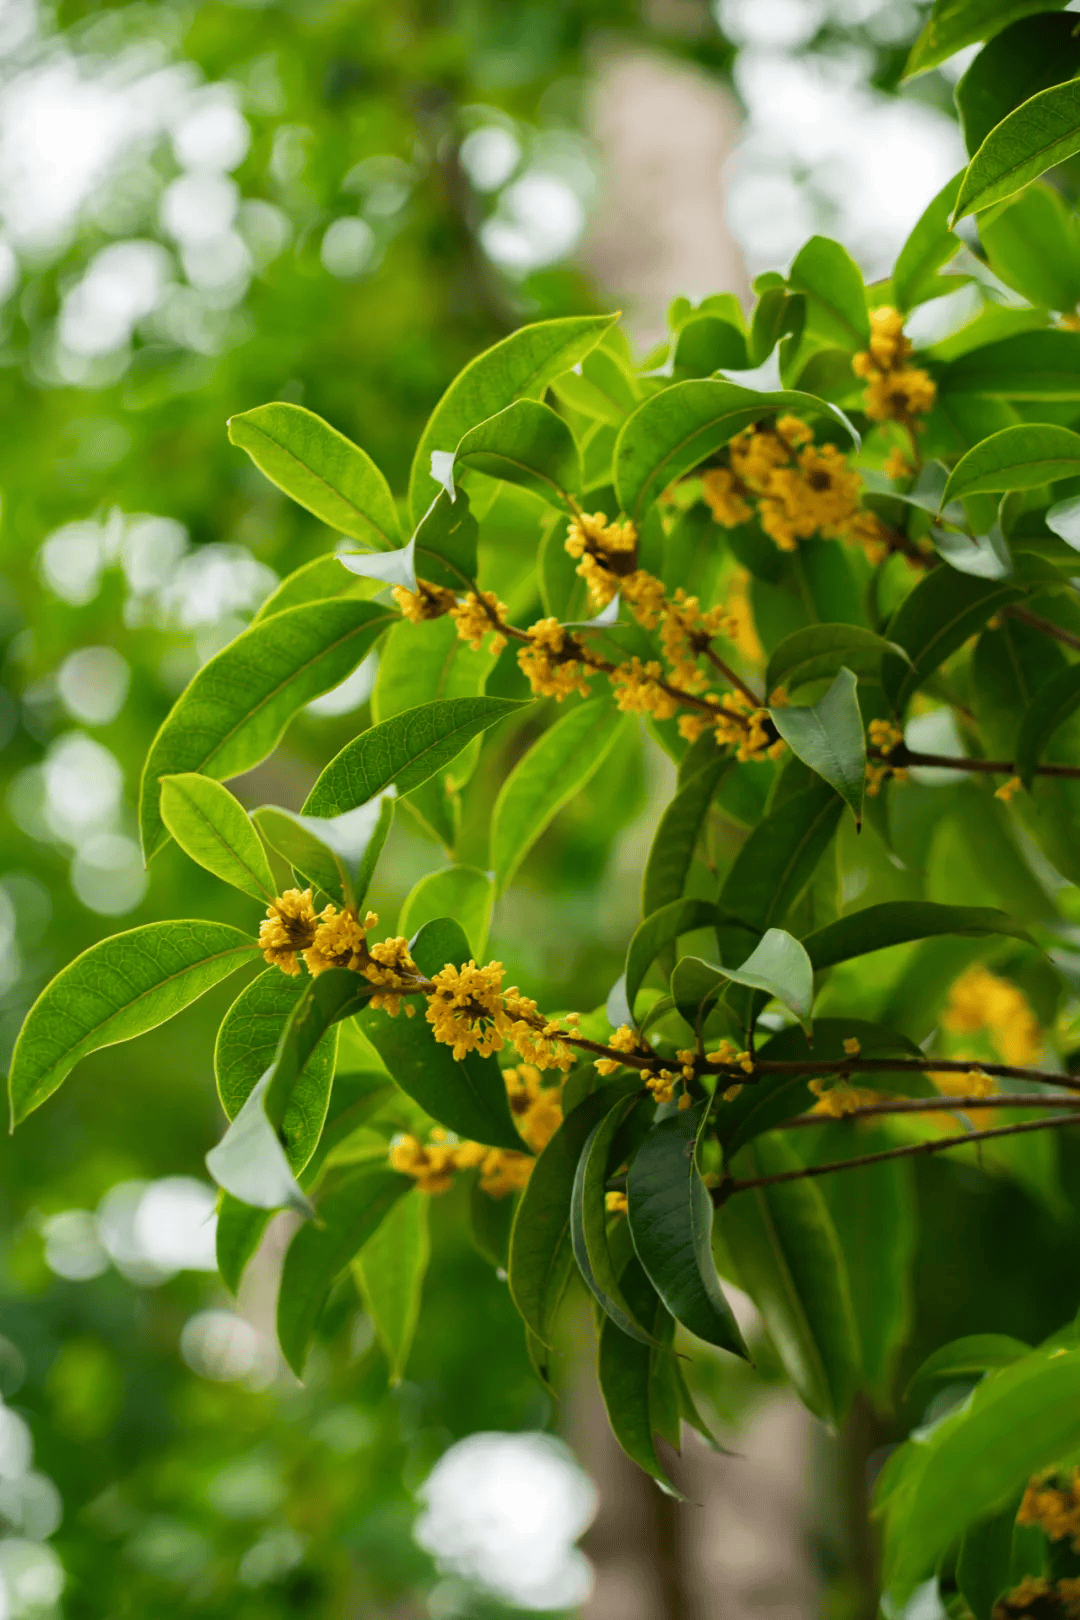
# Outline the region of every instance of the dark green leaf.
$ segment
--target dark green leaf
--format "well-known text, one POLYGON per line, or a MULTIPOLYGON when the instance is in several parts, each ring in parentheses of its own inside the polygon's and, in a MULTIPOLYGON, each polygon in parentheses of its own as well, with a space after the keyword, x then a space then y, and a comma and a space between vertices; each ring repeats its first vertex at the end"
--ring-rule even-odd
MULTIPOLYGON (((496 1059, 470 1052, 462 1062, 455 1061, 451 1047, 437 1041, 420 1005, 413 1019, 402 1013, 392 1019, 386 1011, 368 1008, 359 1013, 357 1022, 398 1085, 441 1124, 464 1137, 506 1149, 526 1151, 512 1121, 505 1084, 496 1059)), ((459 966, 472 956, 471 947, 459 923, 447 917, 424 924, 411 945, 411 955, 422 972, 430 976, 449 964, 459 966)))
POLYGON ((722 886, 718 900, 721 908, 762 931, 781 922, 804 888, 835 834, 844 805, 842 799, 824 782, 806 772, 807 787, 780 802, 751 833, 739 851, 722 886))
POLYGON ((763 364, 783 337, 789 334, 796 338, 801 333, 805 318, 805 298, 801 295, 790 295, 779 277, 777 284, 763 289, 754 308, 748 343, 748 363, 754 367, 763 364))
POLYGON ((362 1297, 389 1362, 391 1384, 401 1382, 418 1322, 423 1284, 430 1256, 428 1221, 430 1197, 416 1189, 396 1202, 351 1263, 362 1297))
POLYGON ((433 411, 416 450, 410 478, 410 503, 414 521, 418 521, 433 496, 431 453, 452 453, 469 430, 500 412, 518 398, 539 399, 552 381, 570 370, 598 345, 617 317, 610 316, 574 316, 526 325, 472 360, 454 379, 433 411))
POLYGON ((967 452, 951 472, 944 496, 944 501, 985 491, 1035 488, 1058 479, 1080 475, 1080 435, 1067 428, 1046 424, 1018 424, 993 434, 967 452))
POLYGON ((714 1205, 695 1164, 696 1145, 708 1110, 708 1103, 700 1103, 656 1125, 642 1143, 631 1164, 627 1184, 628 1217, 635 1250, 644 1269, 670 1314, 698 1337, 718 1347, 750 1359, 743 1338, 719 1282, 710 1247, 714 1205))
POLYGON ((1080 664, 1073 664, 1063 669, 1039 690, 1026 711, 1017 733, 1014 768, 1027 789, 1031 789, 1037 766, 1052 736, 1080 706, 1080 664))
POLYGON ((1017 334, 973 349, 950 363, 941 374, 939 385, 943 394, 981 394, 1013 401, 1047 402, 1080 400, 1080 333, 1057 329, 1017 334))
POLYGON ((258 1209, 243 1203, 228 1194, 224 1194, 218 1211, 216 1230, 216 1256, 219 1273, 225 1286, 235 1295, 238 1290, 248 1263, 253 1256, 273 1215, 273 1210, 258 1209))
POLYGON ((552 390, 559 399, 582 413, 617 429, 640 401, 640 389, 636 379, 620 358, 604 342, 586 356, 574 370, 565 372, 552 383, 552 390))
MULTIPOLYGON (((1080 300, 1080 234, 1075 216, 1054 185, 1040 183, 1030 186, 1004 207, 987 211, 979 220, 979 235, 994 272, 1034 304, 1070 312, 1080 300)), ((1077 335, 1055 329, 1046 333, 1031 333, 1031 338, 1077 335)), ((1076 65, 1080 68, 1080 39, 1072 39, 1076 65)), ((1071 30, 1076 27, 1075 20, 1051 15, 1055 23, 1067 22, 1071 30)), ((1075 376, 1071 380, 1071 398, 1076 398, 1080 392, 1075 376)), ((1069 386, 1067 379, 1054 377, 1060 389, 1069 386)))
MULTIPOLYGON (((820 1188, 811 1180, 794 1180, 734 1194, 722 1208, 720 1219, 723 1237, 742 1284, 760 1310, 791 1381, 802 1399, 822 1420, 835 1425, 843 1415, 854 1391, 860 1357, 857 1329, 842 1249, 820 1188)), ((777 1137, 765 1137, 739 1155, 739 1176, 771 1175, 799 1169, 799 1162, 789 1147, 777 1137)))
POLYGON ((870 631, 858 626, 846 624, 816 624, 796 631, 783 639, 770 656, 765 679, 766 692, 771 695, 782 685, 789 693, 808 682, 835 677, 843 666, 859 677, 874 680, 878 677, 883 656, 889 652, 903 656, 902 649, 870 631))
POLYGON ((795 256, 788 278, 790 289, 807 295, 808 305, 807 324, 814 334, 850 352, 868 347, 870 332, 865 289, 860 271, 845 249, 837 242, 822 236, 813 236, 795 256))
POLYGON ((245 810, 227 789, 210 778, 190 773, 166 778, 161 783, 161 815, 167 829, 185 853, 211 873, 257 899, 269 902, 277 891, 262 847, 245 810))
POLYGON ((944 568, 935 568, 918 583, 897 609, 887 629, 887 638, 902 647, 909 661, 887 654, 882 661, 882 685, 887 698, 897 712, 940 665, 1000 609, 1023 594, 1023 588, 1014 578, 1008 581, 985 581, 944 568))
POLYGON ((852 810, 857 826, 861 825, 866 763, 865 735, 856 691, 857 678, 848 668, 841 668, 829 689, 813 707, 776 707, 769 710, 773 724, 797 757, 838 792, 852 810))
POLYGON ((804 1026, 808 1026, 813 997, 813 971, 810 959, 803 945, 782 929, 769 928, 751 954, 738 968, 718 966, 718 973, 733 983, 759 990, 788 1008, 804 1026))
POLYGON ((953 177, 934 198, 920 217, 900 252, 893 273, 893 289, 896 306, 901 313, 906 313, 938 292, 936 271, 954 256, 962 242, 949 228, 949 221, 963 177, 961 173, 953 177))
POLYGON ((934 67, 968 45, 991 38, 1015 20, 1035 13, 1055 9, 1060 0, 936 0, 931 17, 914 43, 904 71, 904 77, 910 77, 934 67))
POLYGON ((1080 43, 1075 34, 1076 18, 1053 12, 1050 6, 1040 6, 1038 15, 1026 17, 1004 29, 978 54, 956 86, 955 99, 969 155, 975 153, 990 133, 1009 113, 1039 91, 1074 75, 1080 66, 1080 43))
POLYGON ((803 942, 815 971, 897 944, 944 935, 975 937, 1003 935, 1030 941, 1027 931, 1001 911, 988 907, 951 906, 927 901, 893 901, 880 903, 849 914, 807 936, 803 942))
POLYGON ((364 804, 394 783, 400 796, 409 793, 451 761, 473 737, 525 706, 516 700, 479 696, 437 700, 394 715, 363 733, 341 751, 321 773, 304 805, 305 816, 333 817, 364 804))
MULTIPOLYGON (((575 1259, 583 1279, 604 1313, 630 1338, 644 1344, 653 1343, 652 1336, 634 1317, 620 1287, 616 1266, 607 1241, 606 1184, 613 1145, 633 1100, 620 1096, 612 1103, 605 1115, 592 1130, 579 1159, 572 1190, 570 1214, 571 1240, 575 1259)), ((655 1302, 653 1298, 645 1315, 651 1327, 655 1314, 655 1302)))
POLYGON ((393 822, 394 800, 388 792, 338 816, 320 817, 301 815, 269 805, 254 811, 254 820, 266 842, 313 885, 342 906, 358 909, 362 904, 378 859, 393 822))
POLYGON ((656 1450, 654 1435, 668 1427, 663 1416, 663 1382, 656 1376, 671 1353, 661 1345, 672 1330, 671 1318, 657 1301, 646 1275, 635 1258, 626 1266, 621 1279, 624 1294, 637 1311, 654 1312, 652 1326, 661 1346, 641 1345, 623 1334, 610 1317, 605 1317, 599 1333, 598 1379, 613 1433, 626 1454, 657 1481, 666 1494, 679 1495, 666 1474, 656 1450))
POLYGON ((985 536, 973 537, 961 532, 933 526, 931 535, 935 548, 944 561, 957 571, 972 577, 993 580, 1009 579, 1014 573, 1013 559, 999 527, 995 522, 985 536))
POLYGON ((297 1231, 286 1254, 278 1297, 277 1314, 278 1339, 289 1366, 301 1378, 324 1304, 336 1279, 371 1238, 396 1202, 415 1185, 410 1179, 386 1168, 384 1164, 366 1163, 346 1172, 318 1206, 318 1223, 308 1222, 297 1231))
POLYGON ((923 1362, 911 1379, 905 1392, 907 1402, 924 1401, 937 1386, 980 1378, 987 1372, 1012 1365, 1030 1352, 1030 1344, 1008 1335, 987 1333, 966 1336, 940 1347, 923 1362))
POLYGON ((1015 1495, 1001 1512, 970 1526, 964 1537, 957 1560, 956 1577, 958 1587, 975 1620, 992 1620, 999 1598, 1018 1584, 1024 1574, 1043 1575, 1042 1558, 1036 1568, 1017 1568, 1014 1562, 1014 1537, 1018 1528, 1015 1523, 1021 1496, 1015 1495))
POLYGON ((954 211, 953 222, 1014 195, 1030 182, 1080 150, 1080 83, 1070 80, 1036 93, 991 130, 967 168, 954 211))
POLYGON ((194 771, 220 780, 247 771, 272 752, 298 708, 345 680, 397 614, 366 601, 341 599, 292 608, 251 626, 202 667, 170 711, 151 746, 144 769, 140 793, 140 821, 144 854, 148 861, 168 838, 158 807, 160 778, 194 771))
POLYGON ((95 1050, 134 1038, 168 1020, 220 981, 259 954, 258 944, 235 928, 221 923, 198 920, 175 920, 148 924, 101 940, 66 966, 43 990, 27 1014, 13 1052, 8 1083, 12 1127, 18 1124, 56 1090, 79 1060, 95 1050))
POLYGON ((454 460, 455 469, 473 469, 488 476, 519 485, 569 513, 573 510, 568 497, 580 493, 582 473, 578 446, 566 421, 544 404, 531 400, 519 400, 467 432, 458 444, 454 460))
POLYGON ((231 442, 246 450, 260 470, 283 491, 332 528, 359 540, 372 540, 388 549, 399 542, 400 531, 395 504, 385 478, 368 455, 318 416, 297 405, 277 401, 231 417, 227 428, 231 442))
POLYGON ((660 908, 681 898, 701 830, 705 824, 711 802, 720 782, 732 766, 730 759, 718 756, 686 780, 667 806, 658 825, 645 867, 642 889, 642 915, 645 919, 660 908))
POLYGON ((687 898, 669 903, 647 917, 639 926, 632 937, 627 951, 625 973, 625 991, 626 1001, 632 1012, 638 991, 652 963, 665 947, 672 944, 680 935, 701 928, 712 927, 716 920, 716 908, 709 901, 687 898))
POLYGON ((628 726, 627 718, 617 715, 607 697, 589 699, 561 716, 515 765, 498 795, 492 816, 491 837, 491 861, 500 893, 507 887, 524 858, 558 811, 589 781, 628 726))
POLYGON ((419 522, 411 543, 416 572, 427 581, 460 592, 473 586, 477 575, 479 529, 465 492, 458 489, 454 498, 445 490, 440 491, 419 522))
POLYGON ((722 369, 743 370, 749 366, 745 333, 729 321, 712 314, 700 314, 691 318, 681 327, 675 342, 672 370, 675 379, 706 377, 722 369))

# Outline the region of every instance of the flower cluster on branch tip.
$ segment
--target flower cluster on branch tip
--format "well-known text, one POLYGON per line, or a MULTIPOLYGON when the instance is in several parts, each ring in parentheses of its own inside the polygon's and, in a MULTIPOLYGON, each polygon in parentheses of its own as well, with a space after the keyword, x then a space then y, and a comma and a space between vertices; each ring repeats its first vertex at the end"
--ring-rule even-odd
POLYGON ((883 306, 871 312, 869 349, 853 356, 852 368, 856 375, 868 381, 863 406, 867 416, 874 421, 895 421, 914 428, 914 417, 931 409, 936 399, 936 385, 924 369, 910 365, 911 344, 904 334, 902 317, 894 308, 883 306))
POLYGON ((531 1154, 489 1147, 473 1141, 459 1141, 437 1127, 424 1145, 413 1135, 403 1135, 390 1144, 390 1167, 413 1178, 421 1190, 435 1195, 450 1190, 455 1172, 478 1168, 480 1190, 497 1199, 522 1189, 528 1181, 534 1162, 562 1122, 561 1083, 545 1085, 540 1071, 534 1065, 524 1064, 505 1070, 503 1076, 516 1126, 531 1154))

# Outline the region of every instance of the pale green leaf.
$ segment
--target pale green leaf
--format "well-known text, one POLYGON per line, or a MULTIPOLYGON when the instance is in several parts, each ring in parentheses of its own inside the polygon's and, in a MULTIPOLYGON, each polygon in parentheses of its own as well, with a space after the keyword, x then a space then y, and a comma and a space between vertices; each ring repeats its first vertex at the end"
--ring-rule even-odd
POLYGON ((259 839, 245 810, 227 789, 209 777, 191 773, 164 778, 161 785, 161 813, 165 826, 184 852, 208 871, 256 899, 270 902, 276 893, 273 877, 259 839))

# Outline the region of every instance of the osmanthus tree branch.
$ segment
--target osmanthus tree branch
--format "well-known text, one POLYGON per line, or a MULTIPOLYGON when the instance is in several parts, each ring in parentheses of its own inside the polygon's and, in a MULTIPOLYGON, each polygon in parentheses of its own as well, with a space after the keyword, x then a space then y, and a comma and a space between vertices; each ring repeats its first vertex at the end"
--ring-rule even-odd
POLYGON ((746 682, 719 657, 710 645, 701 646, 701 651, 709 662, 725 680, 755 707, 763 707, 763 701, 746 682))
POLYGON ((809 1113, 798 1115, 788 1120, 779 1128, 810 1127, 880 1116, 965 1111, 983 1109, 1029 1109, 1033 1107, 1046 1107, 1061 1111, 1080 1110, 1080 1097, 1070 1097, 1009 1093, 999 1094, 962 1096, 945 1094, 927 1098, 897 1097, 859 1106, 842 1115, 832 1115, 809 1113))
MULTIPOLYGON (((868 757, 894 767, 925 766, 977 773, 1011 776, 1015 774, 1014 762, 936 754, 910 749, 904 743, 899 743, 886 753, 879 749, 869 748, 868 757)), ((1080 779, 1080 767, 1045 763, 1035 766, 1035 774, 1050 777, 1080 779)))
POLYGON ((997 1078, 1024 1080, 1080 1092, 1080 1079, 1072 1076, 1029 1067, 987 1062, 971 1059, 949 1059, 929 1057, 923 1059, 846 1056, 844 1058, 817 1062, 810 1060, 780 1061, 760 1060, 755 1067, 758 1075, 779 1074, 816 1076, 834 1074, 842 1077, 852 1073, 916 1073, 937 1072, 963 1074, 983 1074, 997 1078))
POLYGON ((736 1193, 776 1184, 811 1178, 849 1169, 861 1168, 906 1157, 935 1153, 984 1141, 1028 1132, 1074 1125, 1080 1123, 1072 1114, 1064 1114, 942 1138, 934 1138, 848 1159, 803 1167, 795 1170, 739 1180, 728 1178, 710 1191, 715 1205, 720 1206, 736 1193))
POLYGON ((1004 615, 1014 618, 1031 626, 1050 636, 1072 649, 1080 651, 1080 638, 1072 634, 1059 625, 1016 604, 1005 606, 1004 615))

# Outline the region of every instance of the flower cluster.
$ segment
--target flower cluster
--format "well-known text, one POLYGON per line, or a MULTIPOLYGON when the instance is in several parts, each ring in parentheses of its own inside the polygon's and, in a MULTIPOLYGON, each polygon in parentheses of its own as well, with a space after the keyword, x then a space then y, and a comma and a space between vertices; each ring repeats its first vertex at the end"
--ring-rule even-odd
POLYGON ((415 593, 402 585, 394 586, 392 593, 396 605, 406 619, 417 624, 440 617, 452 611, 457 605, 456 597, 452 591, 418 578, 415 593))
POLYGON ((605 607, 620 589, 627 597, 635 591, 630 582, 636 572, 637 530, 631 522, 613 523, 602 511, 594 514, 581 513, 572 520, 564 546, 569 555, 580 560, 577 572, 588 584, 591 599, 597 610, 605 607))
POLYGON ((1068 1474, 1056 1475, 1041 1474, 1031 1479, 1028 1483, 1017 1514, 1017 1525, 1037 1525, 1052 1540, 1070 1538, 1074 1550, 1080 1554, 1080 1468, 1073 1468, 1068 1474))
POLYGON ((882 1100, 884 1094, 868 1089, 857 1087, 844 1080, 833 1082, 820 1078, 808 1082, 808 1089, 819 1099, 810 1110, 812 1114, 837 1119, 847 1117, 863 1107, 871 1105, 882 1100))
POLYGON ((577 655, 584 652, 577 640, 567 632, 553 616, 534 623, 526 632, 529 643, 518 652, 518 663, 528 680, 533 693, 538 696, 554 697, 559 702, 576 692, 585 697, 590 696, 586 666, 577 655))
MULTIPOLYGON (((404 617, 413 623, 420 623, 449 614, 455 620, 459 637, 467 641, 475 651, 480 649, 484 635, 496 630, 507 609, 493 592, 469 591, 460 602, 454 592, 419 578, 415 592, 401 585, 393 587, 394 601, 404 617)), ((496 632, 491 643, 491 650, 497 655, 505 647, 506 638, 496 632)))
POLYGON ((258 942, 267 963, 277 966, 288 975, 295 976, 300 972, 299 957, 313 945, 319 921, 314 909, 312 890, 291 889, 275 899, 267 909, 267 916, 260 926, 258 942))
POLYGON ((868 761, 866 766, 867 796, 875 797, 880 793, 883 783, 889 778, 897 782, 907 781, 907 770, 889 763, 889 757, 904 741, 902 730, 891 721, 873 718, 869 723, 868 730, 870 743, 882 758, 877 761, 868 761))
POLYGON ((895 309, 885 306, 871 312, 869 349, 853 356, 852 368, 856 376, 868 380, 863 405, 867 416, 876 421, 893 420, 913 427, 912 417, 931 410, 936 397, 936 385, 924 369, 908 365, 911 347, 903 332, 903 318, 895 309))
POLYGON ((1018 1585, 1000 1598, 993 1609, 993 1620, 1011 1620, 1014 1616, 1027 1615, 1035 1608, 1041 1617, 1053 1616, 1065 1620, 1080 1620, 1080 1578, 1064 1577, 1052 1582, 1047 1577, 1027 1575, 1022 1578, 1018 1585))
MULTIPOLYGON (((473 959, 460 968, 450 963, 433 976, 427 996, 426 1020, 431 1024, 436 1041, 452 1046, 454 1058, 461 1061, 471 1050, 488 1057, 509 1042, 523 1059, 542 1068, 570 1069, 574 1056, 563 1038, 567 1033, 558 1022, 545 1019, 532 999, 522 996, 516 986, 503 991, 504 964, 494 961, 480 968, 473 959)), ((573 1025, 578 1015, 571 1014, 564 1022, 573 1025)))
POLYGON ((982 966, 972 966, 953 984, 941 1022, 944 1028, 955 1033, 987 1032, 1005 1064, 1027 1067, 1037 1060, 1044 1044, 1040 1025, 1023 992, 1014 984, 997 976, 982 966))
POLYGON ((378 923, 378 915, 369 910, 362 922, 352 908, 341 910, 329 903, 319 914, 314 911, 312 890, 293 889, 276 898, 268 908, 266 920, 261 923, 258 939, 265 960, 290 975, 298 974, 301 955, 312 977, 334 967, 357 972, 379 988, 370 1003, 395 1017, 400 1009, 402 995, 415 989, 419 974, 404 937, 390 938, 368 947, 367 936, 378 923))
MULTIPOLYGON (((496 1199, 524 1188, 535 1162, 529 1154, 485 1146, 473 1141, 458 1141, 441 1129, 434 1129, 425 1145, 412 1135, 401 1136, 390 1145, 390 1167, 415 1179, 420 1190, 433 1194, 445 1193, 452 1184, 454 1172, 478 1168, 480 1189, 496 1199)), ((562 1122, 560 1086, 544 1086, 539 1069, 525 1064, 504 1072, 510 1106, 518 1131, 534 1156, 540 1154, 562 1122)))

